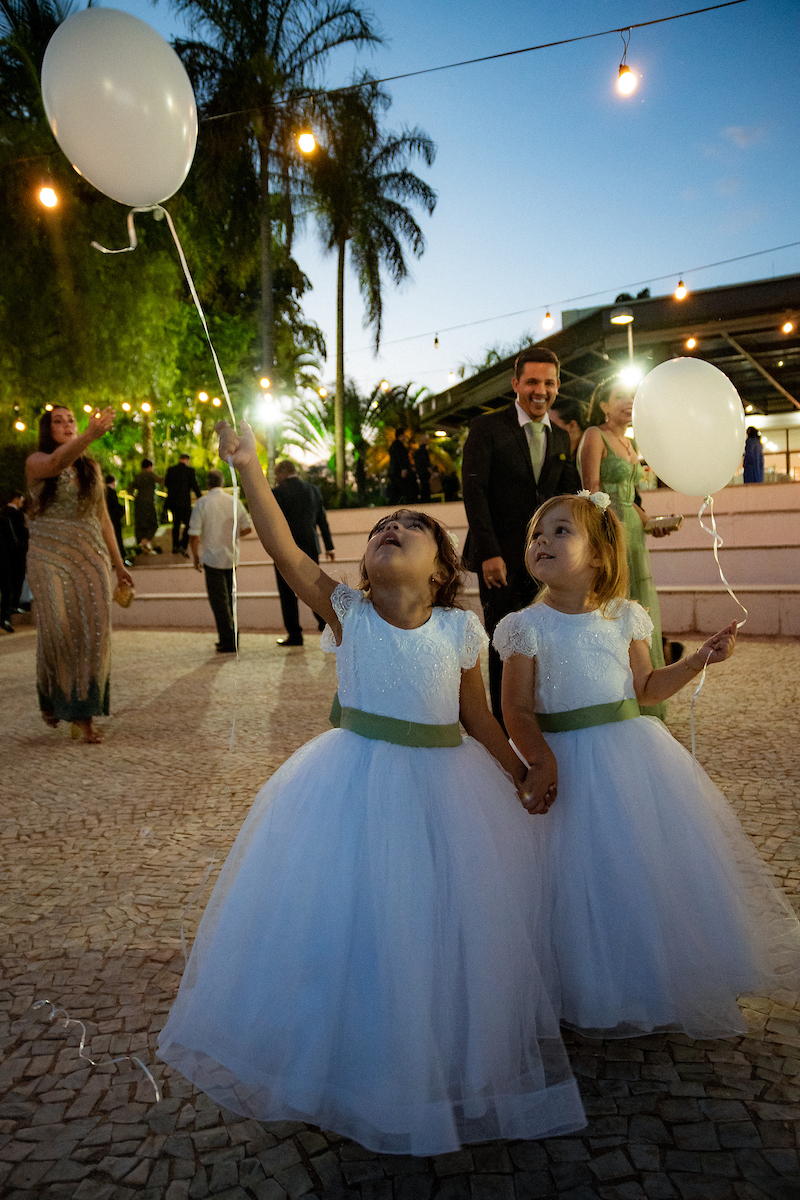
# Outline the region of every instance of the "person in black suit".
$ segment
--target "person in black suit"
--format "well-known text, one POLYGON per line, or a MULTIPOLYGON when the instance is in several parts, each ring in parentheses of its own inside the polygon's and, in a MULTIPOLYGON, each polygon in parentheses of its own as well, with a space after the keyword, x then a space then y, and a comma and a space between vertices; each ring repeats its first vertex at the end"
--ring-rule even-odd
POLYGON ((198 500, 201 496, 194 469, 190 466, 190 455, 181 453, 178 463, 168 468, 165 478, 167 493, 167 508, 172 512, 172 553, 188 557, 188 549, 189 537, 188 528, 191 517, 193 492, 198 500))
POLYGON ((123 543, 122 520, 125 510, 117 495, 116 484, 116 477, 112 474, 106 474, 105 479, 105 487, 106 505, 122 559, 128 566, 126 551, 123 543))
MULTIPOLYGON (((552 496, 580 491, 581 483, 571 455, 568 433, 551 424, 548 414, 559 389, 559 362, 556 354, 544 347, 530 347, 517 356, 512 384, 517 400, 506 408, 473 420, 463 453, 462 490, 469 528, 464 550, 464 565, 477 573, 486 629, 490 637, 502 616, 529 605, 538 587, 525 569, 524 550, 528 525, 537 507, 552 496)), ((494 648, 489 651, 490 696, 494 715, 502 722, 501 697, 502 663, 494 648)))
POLYGON ((430 436, 426 433, 422 433, 419 437, 417 447, 414 452, 414 466, 419 486, 419 500, 423 503, 430 503, 431 495, 430 479, 432 467, 428 448, 430 436))
POLYGON ((396 428, 395 439, 389 450, 389 466, 387 474, 387 496, 389 505, 413 503, 416 499, 416 480, 406 440, 406 434, 404 428, 396 428))
POLYGON ((26 572, 26 561, 28 545, 28 532, 24 514, 25 497, 22 492, 14 491, 0 514, 0 628, 7 633, 15 632, 10 616, 20 610, 20 598, 26 572))
MULTIPOLYGON (((328 561, 335 560, 334 547, 327 520, 322 494, 316 486, 300 479, 292 462, 283 460, 276 465, 274 495, 286 519, 295 542, 315 562, 319 561, 318 527, 322 535, 328 561)), ((275 571, 283 620, 287 636, 276 639, 279 646, 303 646, 303 633, 300 623, 297 597, 276 567, 275 571)), ((319 629, 325 629, 325 620, 315 613, 319 629)))

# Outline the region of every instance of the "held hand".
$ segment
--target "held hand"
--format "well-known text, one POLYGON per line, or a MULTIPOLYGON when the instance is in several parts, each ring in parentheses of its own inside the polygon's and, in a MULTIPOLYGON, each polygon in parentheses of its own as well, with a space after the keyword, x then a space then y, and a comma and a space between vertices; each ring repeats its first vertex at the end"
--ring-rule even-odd
POLYGON ((724 661, 734 653, 737 631, 737 624, 734 620, 729 626, 709 638, 699 649, 689 656, 688 663, 694 670, 701 670, 706 663, 710 664, 724 661))
POLYGON ((219 457, 226 463, 230 457, 235 467, 240 470, 252 461, 257 458, 255 437, 252 430, 245 420, 241 420, 241 431, 238 435, 226 421, 220 421, 215 426, 215 430, 219 436, 219 457))
POLYGON ((86 431, 92 441, 96 440, 102 436, 111 429, 115 415, 114 407, 108 406, 104 410, 96 412, 91 416, 86 431))
POLYGON ((531 814, 546 814, 557 795, 557 763, 554 755, 548 748, 539 761, 530 765, 524 780, 519 786, 518 791, 523 806, 531 814))
POLYGON ((501 556, 497 556, 483 561, 481 568, 484 581, 487 587, 497 587, 506 586, 507 582, 507 572, 505 560, 501 556))

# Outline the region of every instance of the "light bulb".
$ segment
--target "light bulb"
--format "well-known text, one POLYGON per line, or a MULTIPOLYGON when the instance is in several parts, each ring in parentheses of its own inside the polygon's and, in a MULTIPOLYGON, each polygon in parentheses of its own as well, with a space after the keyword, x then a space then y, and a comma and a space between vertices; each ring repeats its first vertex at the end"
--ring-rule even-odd
POLYGON ((643 372, 640 367, 634 365, 630 365, 619 371, 619 377, 622 382, 629 386, 634 386, 638 384, 643 377, 643 372))
POLYGON ((691 337, 685 343, 687 349, 693 349, 696 347, 697 343, 695 338, 691 337))
POLYGON ((624 63, 620 65, 617 86, 620 93, 624 95, 628 95, 632 93, 637 85, 637 78, 628 66, 624 63))
POLYGON ((142 412, 148 413, 152 411, 152 406, 148 402, 144 402, 141 406, 142 412))
POLYGON ((213 406, 220 407, 222 402, 221 402, 220 398, 216 397, 214 397, 212 401, 213 406))
POLYGON ((15 422, 15 429, 20 432, 24 431, 27 428, 24 422, 20 420, 15 422))
POLYGON ((327 389, 324 387, 319 387, 318 393, 322 399, 323 398, 327 397, 328 393, 327 389))
POLYGON ((444 438, 449 436, 447 431, 443 430, 436 430, 434 436, 444 438))
POLYGON ((554 325, 554 321, 551 315, 550 311, 547 311, 542 321, 542 327, 547 330, 551 329, 554 325))
POLYGON ((47 185, 41 188, 39 192, 39 200, 45 207, 54 208, 58 203, 58 198, 54 189, 51 186, 47 185))
POLYGON ((683 300, 689 292, 681 278, 677 287, 675 290, 674 297, 678 300, 683 300))
POLYGON ((316 141, 313 134, 309 132, 304 132, 299 135, 297 140, 299 148, 304 154, 309 154, 313 152, 316 147, 316 141))
POLYGON ((130 403, 126 402, 122 402, 122 409, 127 412, 130 411, 131 407, 130 403))
POLYGON ((448 373, 448 383, 452 383, 456 380, 456 376, 455 372, 452 371, 448 373))
POLYGON ((792 332, 794 328, 794 325, 792 321, 786 321, 782 327, 782 332, 787 334, 792 332))
POLYGON ((270 381, 268 377, 264 377, 260 379, 260 386, 264 389, 268 389, 270 386, 270 381))
MULTIPOLYGON (((52 411, 53 407, 53 405, 48 403, 45 407, 46 411, 52 411)), ((781 365, 783 364, 778 364, 781 365)))
POLYGON ((379 385, 381 390, 385 392, 389 390, 390 386, 389 382, 383 379, 379 385))
POLYGON ((83 409, 83 411, 87 413, 91 413, 92 411, 92 406, 88 404, 84 404, 83 409))

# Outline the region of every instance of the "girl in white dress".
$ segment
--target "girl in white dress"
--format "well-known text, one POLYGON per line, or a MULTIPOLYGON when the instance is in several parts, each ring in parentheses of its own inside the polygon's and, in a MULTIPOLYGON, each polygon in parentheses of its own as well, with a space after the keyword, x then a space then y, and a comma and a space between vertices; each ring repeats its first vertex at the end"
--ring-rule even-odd
MULTIPOLYGON (((374 1151, 426 1155, 452 1151, 464 1142, 501 1138, 537 1138, 579 1129, 586 1122, 554 1014, 537 966, 538 867, 530 851, 527 828, 536 819, 521 806, 511 776, 522 782, 525 771, 488 709, 478 658, 485 636, 475 615, 453 606, 458 584, 458 562, 445 530, 427 515, 402 510, 376 524, 365 552, 359 590, 337 583, 296 546, 257 461, 253 434, 244 422, 240 437, 222 425, 220 451, 240 472, 256 530, 290 587, 328 622, 322 647, 337 654, 339 689, 334 728, 297 751, 262 788, 221 873, 199 929, 179 993, 159 1042, 159 1055, 228 1109, 262 1120, 298 1119, 348 1135, 374 1151)), ((525 802, 531 813, 546 811, 549 796, 525 802)))
POLYGON ((800 974, 800 924, 719 790, 659 720, 638 715, 638 706, 662 703, 711 663, 723 662, 735 649, 735 622, 675 665, 653 670, 648 649, 653 625, 641 605, 626 599, 627 573, 624 534, 605 493, 554 498, 541 506, 531 522, 526 553, 527 569, 544 586, 533 606, 502 619, 493 638, 503 660, 503 714, 512 740, 532 767, 526 787, 534 800, 557 786, 558 798, 548 818, 531 823, 529 832, 545 865, 545 905, 549 912, 555 973, 548 981, 562 1022, 602 1037, 626 1037, 661 1029, 680 1030, 695 1038, 712 1038, 746 1032, 736 995, 796 983, 800 974))

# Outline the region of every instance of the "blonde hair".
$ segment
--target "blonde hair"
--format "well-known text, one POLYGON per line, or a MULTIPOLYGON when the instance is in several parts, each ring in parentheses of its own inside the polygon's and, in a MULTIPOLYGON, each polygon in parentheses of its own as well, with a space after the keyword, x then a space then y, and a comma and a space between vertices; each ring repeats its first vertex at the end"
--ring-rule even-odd
MULTIPOLYGON (((596 570, 589 596, 605 616, 609 604, 615 599, 628 597, 629 571, 627 559, 627 545, 624 530, 621 523, 611 508, 601 509, 588 498, 572 495, 560 495, 552 498, 542 504, 534 514, 528 527, 525 550, 526 567, 531 574, 528 564, 528 553, 532 543, 536 526, 545 514, 559 504, 568 504, 576 524, 586 537, 591 553, 601 560, 596 570)), ((536 602, 543 600, 548 590, 545 584, 537 595, 536 602)))

